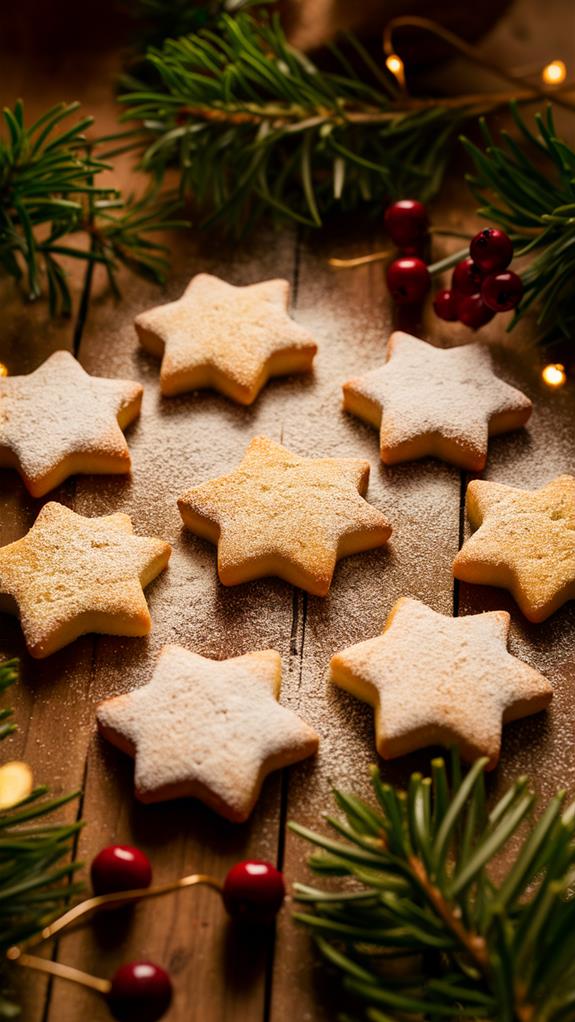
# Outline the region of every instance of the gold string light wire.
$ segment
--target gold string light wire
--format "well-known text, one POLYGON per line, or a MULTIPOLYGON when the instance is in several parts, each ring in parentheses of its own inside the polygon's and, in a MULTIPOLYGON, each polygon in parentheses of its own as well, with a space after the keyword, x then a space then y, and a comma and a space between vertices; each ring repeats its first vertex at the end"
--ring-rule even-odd
POLYGON ((154 887, 94 896, 74 906, 57 919, 43 928, 40 933, 8 949, 5 956, 9 962, 85 986, 105 996, 109 994, 111 989, 111 981, 88 974, 59 962, 29 954, 29 950, 54 937, 65 929, 94 912, 104 908, 118 907, 199 885, 208 886, 222 894, 222 884, 213 877, 203 874, 192 874, 178 880, 154 887))

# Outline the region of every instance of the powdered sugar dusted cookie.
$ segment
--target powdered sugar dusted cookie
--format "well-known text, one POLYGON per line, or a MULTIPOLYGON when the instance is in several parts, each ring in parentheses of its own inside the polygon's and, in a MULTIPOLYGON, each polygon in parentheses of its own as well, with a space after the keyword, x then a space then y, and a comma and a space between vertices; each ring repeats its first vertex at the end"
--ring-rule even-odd
POLYGON ((160 540, 134 535, 129 516, 119 513, 101 517, 86 518, 53 501, 44 506, 30 531, 22 538, 0 549, 0 610, 19 614, 26 643, 31 655, 38 658, 46 657, 83 634, 93 632, 132 636, 146 635, 151 629, 151 619, 142 589, 166 567, 171 553, 170 545, 160 540))
POLYGON ((169 645, 163 649, 150 682, 140 689, 105 701, 98 707, 97 718, 100 732, 123 751, 135 757, 135 782, 137 798, 146 803, 186 796, 198 798, 220 814, 235 822, 242 822, 249 816, 259 795, 264 778, 272 771, 294 763, 317 752, 319 740, 317 734, 293 712, 278 703, 281 681, 281 658, 275 650, 264 650, 221 661, 210 660, 176 645, 169 645))
POLYGON ((180 299, 140 314, 134 322, 141 345, 152 354, 162 359, 160 385, 163 395, 173 395, 199 388, 211 387, 245 406, 251 404, 270 377, 310 371, 317 346, 308 332, 290 318, 287 311, 290 284, 286 280, 276 279, 242 287, 234 286, 214 276, 201 273, 193 278, 180 299))
POLYGON ((395 332, 388 342, 386 364, 343 385, 344 408, 380 430, 381 459, 388 465, 432 455, 472 471, 483 470, 487 459, 488 437, 524 426, 531 413, 531 401, 523 394, 495 376, 488 351, 479 342, 454 348, 441 349, 403 332, 395 332))
POLYGON ((466 507, 471 525, 477 530, 464 544, 455 559, 453 569, 456 577, 467 582, 504 587, 511 592, 525 616, 532 622, 541 622, 568 600, 575 599, 575 477, 566 475, 558 477, 536 491, 528 491, 490 481, 474 480, 467 486, 466 507))
POLYGON ((100 473, 128 473, 131 465, 130 454, 122 431, 139 415, 143 391, 141 385, 131 381, 90 377, 71 354, 65 351, 56 351, 38 369, 29 375, 0 378, 0 467, 16 468, 33 497, 40 497, 73 474, 100 473))
POLYGON ((356 459, 303 458, 265 437, 256 437, 250 443, 241 464, 233 472, 190 490, 179 499, 178 504, 183 521, 188 528, 218 545, 218 573, 223 585, 233 585, 263 576, 276 575, 317 595, 328 593, 337 560, 341 557, 384 545, 392 532, 383 514, 364 500, 369 478, 369 463, 356 459))
POLYGON ((510 617, 503 611, 453 618, 438 614, 417 600, 403 598, 396 603, 389 616, 382 635, 354 645, 335 655, 330 663, 333 682, 375 707, 376 748, 382 757, 390 759, 432 744, 457 745, 467 760, 487 755, 491 769, 496 765, 500 751, 502 724, 545 709, 552 697, 552 687, 545 677, 506 651, 510 617))

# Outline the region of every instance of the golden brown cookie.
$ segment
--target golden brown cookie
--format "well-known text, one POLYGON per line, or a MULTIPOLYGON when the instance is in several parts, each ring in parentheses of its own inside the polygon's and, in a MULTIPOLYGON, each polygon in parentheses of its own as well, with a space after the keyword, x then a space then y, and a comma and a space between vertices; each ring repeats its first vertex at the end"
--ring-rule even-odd
POLYGON ((383 514, 364 500, 369 478, 369 463, 357 459, 302 458, 264 436, 252 440, 240 465, 231 473, 191 489, 177 501, 183 521, 190 530, 218 545, 218 575, 224 585, 233 585, 264 576, 275 575, 316 595, 327 595, 338 558, 386 544, 392 531, 383 514))
POLYGON ((490 769, 496 765, 500 751, 502 724, 545 709, 552 697, 552 687, 545 677, 506 651, 510 617, 503 611, 453 618, 439 614, 417 600, 402 598, 394 605, 382 635, 354 645, 336 654, 331 660, 331 677, 333 682, 374 707, 377 752, 385 759, 390 759, 430 745, 458 746, 465 760, 488 756, 490 769))
POLYGON ((151 630, 151 620, 143 590, 167 565, 171 551, 170 545, 160 540, 134 535, 130 516, 120 513, 87 519, 55 501, 43 507, 30 531, 22 538, 0 549, 0 610, 18 614, 28 649, 33 657, 46 657, 83 634, 91 632, 143 637, 151 630))
POLYGON ((455 559, 453 569, 455 577, 466 582, 503 587, 511 592, 525 616, 535 624, 544 620, 567 601, 575 598, 575 477, 563 474, 539 489, 529 491, 485 480, 474 480, 467 486, 466 509, 472 527, 477 530, 464 544, 455 559))
POLYGON ((317 346, 307 331, 288 316, 289 283, 285 280, 274 279, 243 287, 234 286, 212 275, 200 274, 193 278, 180 299, 138 315, 134 324, 143 348, 162 360, 159 384, 164 395, 173 395, 200 388, 213 388, 241 404, 251 405, 270 377, 310 371, 317 346))
POLYGON ((293 712, 278 703, 281 683, 281 658, 275 650, 264 650, 221 661, 210 660, 174 644, 163 648, 150 682, 141 688, 103 702, 97 709, 98 727, 104 736, 123 751, 135 757, 135 783, 137 797, 145 803, 190 796, 200 799, 217 812, 235 822, 246 821, 256 803, 264 779, 271 771, 290 765, 315 753, 319 743, 318 735, 293 712))
POLYGON ((380 450, 382 459, 387 465, 432 455, 471 471, 483 470, 487 459, 488 437, 524 426, 531 413, 531 401, 523 394, 494 375, 488 350, 478 342, 460 347, 441 349, 403 332, 394 332, 389 340, 385 365, 343 384, 344 408, 380 430, 380 450))
POLYGON ((126 473, 130 471, 131 459, 123 431, 140 413, 143 387, 131 381, 90 377, 68 351, 56 351, 39 368, 29 375, 0 378, 0 467, 17 469, 29 491, 35 497, 42 496, 73 474, 126 473))

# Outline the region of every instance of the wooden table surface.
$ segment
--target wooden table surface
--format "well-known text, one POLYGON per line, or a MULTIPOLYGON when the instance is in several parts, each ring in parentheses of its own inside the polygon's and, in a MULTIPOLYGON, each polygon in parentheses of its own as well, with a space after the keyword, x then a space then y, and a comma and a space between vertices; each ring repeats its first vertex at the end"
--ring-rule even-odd
MULTIPOLYGON (((23 306, 10 283, 3 283, 0 355, 12 374, 31 371, 55 348, 73 349, 89 373, 138 379, 145 388, 142 416, 127 434, 133 458, 132 477, 75 477, 47 496, 89 516, 124 510, 132 516, 136 532, 169 540, 174 548, 169 568, 147 590, 154 626, 148 639, 86 636, 44 661, 27 658, 16 620, 0 615, 0 654, 22 656, 22 680, 14 697, 19 733, 3 747, 3 758, 23 757, 56 794, 81 787, 84 796, 66 815, 85 818, 76 856, 86 863, 107 843, 134 843, 150 854, 160 883, 196 870, 222 876, 230 865, 248 855, 272 860, 285 870, 287 883, 306 879, 306 847, 285 828, 287 819, 321 827, 333 784, 367 794, 367 768, 375 758, 372 710, 326 682, 332 652, 378 633, 398 596, 415 596, 446 615, 502 608, 512 613, 511 651, 549 675, 556 693, 550 712, 506 727, 501 764, 489 784, 498 790, 520 772, 528 772, 543 796, 562 786, 575 794, 575 762, 572 752, 575 723, 575 606, 567 606, 542 625, 530 627, 501 590, 452 584, 451 565, 466 528, 461 507, 468 476, 434 459, 388 469, 379 464, 377 432, 341 412, 341 381, 380 363, 393 320, 380 265, 337 274, 326 265, 329 255, 354 255, 378 248, 383 238, 358 224, 352 232, 334 229, 306 238, 287 227, 274 234, 265 231, 239 249, 190 232, 173 240, 173 274, 163 290, 126 275, 121 304, 115 303, 97 277, 87 321, 71 320, 50 323, 43 305, 23 306), (102 698, 146 683, 161 646, 176 642, 211 657, 222 658, 269 646, 280 651, 283 662, 282 700, 312 724, 322 736, 319 757, 268 778, 251 821, 241 826, 229 824, 191 800, 144 807, 133 800, 133 762, 96 737, 94 707, 102 698), (328 598, 314 598, 274 578, 227 589, 217 582, 214 547, 182 530, 175 498, 187 488, 234 468, 252 436, 263 432, 301 455, 363 457, 372 463, 368 500, 384 511, 395 528, 389 547, 340 562, 328 598), (252 408, 242 408, 209 391, 164 400, 158 393, 158 364, 138 349, 133 324, 135 313, 179 295, 191 276, 202 269, 241 285, 278 275, 291 281, 293 317, 312 331, 320 345, 314 376, 271 381, 252 408)), ((274 940, 239 939, 229 926, 217 896, 204 888, 140 905, 128 918, 107 917, 60 941, 54 952, 60 960, 105 977, 122 961, 146 957, 166 966, 174 977, 176 994, 168 1022, 270 1022, 333 1019, 341 1001, 330 977, 315 955, 306 934, 293 926, 289 900, 281 915, 274 940)), ((572 384, 555 393, 540 380, 541 353, 533 348, 531 325, 509 338, 503 316, 482 332, 502 376, 528 392, 535 405, 528 429, 492 440, 485 477, 531 488, 574 468, 575 403, 572 384)), ((71 50, 61 62, 4 55, 0 64, 3 103, 23 95, 32 114, 61 98, 80 98, 106 133, 114 123, 113 75, 120 58, 116 51, 103 48, 91 57, 71 50)), ((489 40, 490 53, 526 63, 565 54, 565 18, 573 18, 569 0, 548 0, 543 15, 536 0, 526 0, 516 6, 489 40)), ((102 1022, 109 1017, 104 1003, 82 988, 25 975, 23 1022, 102 1022)), ((11 542, 29 530, 43 502, 28 497, 15 471, 0 471, 0 544, 11 542)), ((454 173, 433 213, 435 222, 473 231, 478 223, 458 173, 454 173)), ((443 325, 427 313, 421 334, 441 346, 470 340, 464 328, 443 325)), ((403 782, 413 768, 427 768, 432 751, 381 766, 385 778, 403 782)), ((84 280, 78 266, 73 273, 77 298, 84 280)))

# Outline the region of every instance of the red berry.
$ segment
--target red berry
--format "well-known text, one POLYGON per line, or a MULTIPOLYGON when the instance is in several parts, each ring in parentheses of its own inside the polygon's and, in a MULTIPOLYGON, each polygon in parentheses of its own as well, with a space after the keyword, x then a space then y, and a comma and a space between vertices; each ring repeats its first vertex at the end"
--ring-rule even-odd
POLYGON ((436 315, 441 319, 447 321, 458 321, 458 304, 456 295, 453 291, 445 289, 436 293, 433 301, 433 305, 436 315))
POLYGON ((484 274, 491 273, 496 273, 507 268, 513 257, 513 245, 507 234, 498 228, 485 228, 474 237, 470 244, 470 254, 472 258, 484 274))
POLYGON ((415 200, 406 199, 392 203, 386 210, 384 220, 386 228, 393 242, 399 247, 409 246, 425 237, 428 227, 428 220, 426 208, 422 203, 415 200))
POLYGON ((458 303, 458 314, 460 322, 472 329, 476 330, 488 323, 496 314, 484 304, 479 294, 463 296, 458 303))
POLYGON ((459 296, 464 295, 473 295, 480 291, 482 280, 482 275, 479 268, 469 256, 457 263, 452 274, 452 289, 457 292, 459 296))
POLYGON ((150 962, 131 962, 120 967, 113 976, 111 983, 111 989, 108 995, 108 1003, 112 1016, 120 1022, 156 1022, 168 1011, 172 998, 172 984, 168 973, 160 967, 150 962))
POLYGON ((523 296, 523 286, 521 278, 512 271, 507 270, 497 274, 489 275, 484 279, 481 290, 481 297, 484 303, 495 312, 503 312, 515 308, 523 296))
POLYGON ((285 887, 282 874, 273 865, 264 861, 253 860, 238 863, 230 869, 225 878, 222 894, 225 907, 230 916, 236 919, 259 924, 271 924, 278 913, 285 897, 285 887))
POLYGON ((386 278, 389 290, 397 305, 417 304, 423 301, 431 285, 431 278, 427 267, 421 259, 410 257, 395 259, 387 268, 386 278))
POLYGON ((147 856, 137 848, 119 845, 106 847, 94 858, 91 867, 91 879, 93 889, 96 895, 102 895, 149 887, 152 881, 152 868, 147 856))

